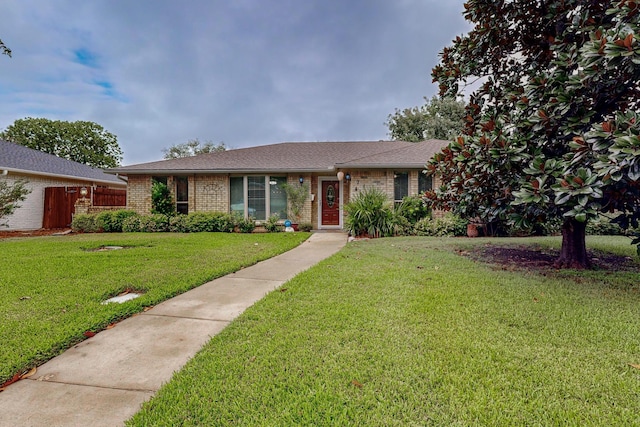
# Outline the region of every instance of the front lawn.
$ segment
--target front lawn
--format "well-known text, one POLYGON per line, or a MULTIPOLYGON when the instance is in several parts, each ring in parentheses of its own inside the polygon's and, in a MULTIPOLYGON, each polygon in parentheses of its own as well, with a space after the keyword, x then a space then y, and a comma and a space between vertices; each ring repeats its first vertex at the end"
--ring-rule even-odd
MULTIPOLYGON (((559 246, 559 238, 507 239, 394 238, 355 242, 317 266, 301 274, 254 305, 210 341, 127 425, 133 426, 260 425, 430 425, 441 426, 556 425, 571 426, 640 425, 640 275, 635 271, 592 271, 586 272, 526 271, 474 261, 469 255, 489 245, 504 244, 559 246)), ((612 248, 620 254, 633 256, 634 249, 626 238, 589 238, 589 247, 612 248)))
POLYGON ((309 237, 308 233, 239 234, 209 233, 180 234, 175 233, 118 233, 52 237, 40 237, 0 240, 0 384, 20 373, 47 360, 83 339, 85 333, 99 331, 114 322, 208 281, 291 249, 309 237), (100 304, 105 300, 127 290, 144 292, 143 296, 122 304, 100 304), (95 251, 103 246, 115 246, 124 248, 117 250, 95 251))

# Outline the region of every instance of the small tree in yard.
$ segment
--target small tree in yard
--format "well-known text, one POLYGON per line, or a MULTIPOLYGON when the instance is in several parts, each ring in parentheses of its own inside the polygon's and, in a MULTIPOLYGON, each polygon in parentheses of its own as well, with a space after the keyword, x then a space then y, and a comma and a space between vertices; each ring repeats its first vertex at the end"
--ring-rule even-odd
POLYGON ((556 266, 583 268, 590 265, 585 242, 585 223, 600 212, 619 212, 618 221, 623 228, 637 227, 640 217, 640 64, 640 4, 634 1, 586 0, 501 0, 497 1, 469 0, 465 5, 465 18, 475 26, 467 35, 458 38, 441 53, 441 62, 431 72, 443 96, 457 96, 459 86, 471 78, 485 78, 482 86, 472 94, 466 109, 466 126, 461 136, 427 165, 428 172, 442 174, 443 186, 426 194, 437 208, 451 209, 468 218, 478 216, 485 221, 506 220, 522 228, 553 218, 562 218, 562 250, 556 266))
POLYGON ((306 183, 299 185, 294 185, 285 183, 281 185, 287 195, 288 207, 288 214, 298 223, 300 222, 304 205, 309 196, 309 185, 306 183))
POLYGON ((151 214, 158 214, 171 215, 175 214, 175 207, 172 196, 170 190, 168 186, 162 182, 154 181, 152 185, 152 207, 151 214))
POLYGON ((25 200, 27 195, 32 191, 25 186, 27 182, 23 180, 19 180, 12 184, 5 180, 0 180, 0 226, 6 226, 7 224, 2 222, 3 219, 13 214, 15 210, 19 207, 19 202, 25 200))

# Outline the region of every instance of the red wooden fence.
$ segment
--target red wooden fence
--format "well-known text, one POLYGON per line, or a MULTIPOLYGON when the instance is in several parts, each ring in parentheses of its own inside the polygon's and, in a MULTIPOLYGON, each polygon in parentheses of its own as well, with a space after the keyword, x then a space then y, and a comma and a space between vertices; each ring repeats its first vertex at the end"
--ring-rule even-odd
POLYGON ((93 206, 126 206, 126 190, 104 188, 99 187, 92 190, 92 196, 93 206))
MULTIPOLYGON (((45 187, 44 205, 43 228, 47 229, 60 228, 64 228, 70 226, 75 209, 75 203, 80 196, 80 187, 45 187)), ((87 187, 89 191, 87 198, 91 198, 93 206, 126 206, 126 190, 113 189, 98 187, 97 188, 87 187)))

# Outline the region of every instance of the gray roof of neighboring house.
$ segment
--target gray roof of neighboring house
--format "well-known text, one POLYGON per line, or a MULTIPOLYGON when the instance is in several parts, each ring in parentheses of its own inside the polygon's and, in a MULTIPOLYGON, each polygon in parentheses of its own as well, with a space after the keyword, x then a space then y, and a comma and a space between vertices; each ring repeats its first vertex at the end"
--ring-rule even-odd
POLYGON ((110 169, 107 172, 125 175, 146 174, 215 173, 287 172, 315 172, 334 171, 338 168, 421 168, 436 153, 446 146, 450 142, 438 140, 430 140, 418 143, 399 141, 312 142, 290 142, 223 151, 182 158, 165 160, 110 169))
POLYGON ((0 171, 18 172, 20 173, 55 177, 68 178, 113 185, 125 186, 126 182, 116 176, 106 173, 102 170, 36 150, 17 144, 0 140, 0 171))

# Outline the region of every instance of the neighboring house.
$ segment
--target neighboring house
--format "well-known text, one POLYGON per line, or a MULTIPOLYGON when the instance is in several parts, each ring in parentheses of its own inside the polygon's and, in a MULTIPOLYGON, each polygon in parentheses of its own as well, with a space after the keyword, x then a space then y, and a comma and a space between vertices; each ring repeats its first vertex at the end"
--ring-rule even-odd
POLYGON ((20 208, 7 218, 3 218, 2 222, 7 222, 9 230, 30 230, 42 228, 45 217, 45 188, 58 187, 76 192, 79 187, 88 187, 90 197, 93 188, 100 187, 119 189, 126 189, 126 182, 112 174, 106 174, 100 169, 96 169, 89 166, 16 144, 0 140, 0 179, 12 183, 20 179, 28 181, 27 187, 31 190, 26 199, 20 203, 20 208))
POLYGON ((448 141, 431 140, 419 143, 397 141, 345 142, 310 142, 273 144, 140 164, 106 170, 128 177, 127 207, 142 214, 151 212, 151 188, 154 180, 165 182, 173 192, 178 212, 184 213, 213 211, 235 213, 261 221, 277 212, 283 220, 287 214, 287 200, 281 184, 286 182, 293 185, 310 184, 310 195, 304 207, 301 222, 311 223, 315 229, 341 229, 343 225, 343 207, 353 196, 367 188, 378 188, 387 194, 391 200, 400 201, 404 196, 418 194, 433 186, 431 178, 422 173, 425 165, 434 155, 447 145, 448 141))

